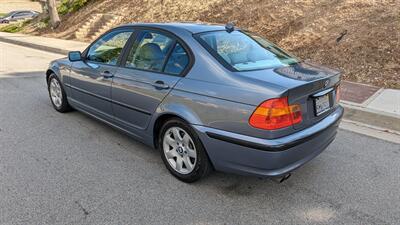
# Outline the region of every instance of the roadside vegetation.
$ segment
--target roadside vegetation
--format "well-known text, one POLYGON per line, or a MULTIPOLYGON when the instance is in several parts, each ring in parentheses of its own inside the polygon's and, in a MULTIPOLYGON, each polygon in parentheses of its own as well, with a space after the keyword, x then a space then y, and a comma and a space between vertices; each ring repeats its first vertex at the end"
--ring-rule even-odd
POLYGON ((89 0, 62 0, 60 5, 57 8, 58 13, 62 15, 66 15, 66 14, 75 12, 77 11, 87 4, 89 0))
POLYGON ((28 20, 24 20, 26 21, 22 21, 8 24, 9 25, 1 26, 0 28, 0 32, 4 32, 15 33, 20 32, 32 21, 28 20))

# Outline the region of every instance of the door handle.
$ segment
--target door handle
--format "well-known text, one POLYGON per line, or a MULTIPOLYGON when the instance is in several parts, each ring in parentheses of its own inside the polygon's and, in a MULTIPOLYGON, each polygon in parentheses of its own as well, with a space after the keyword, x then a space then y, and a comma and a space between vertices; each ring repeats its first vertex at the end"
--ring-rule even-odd
POLYGON ((154 81, 153 86, 157 89, 168 89, 169 87, 169 85, 164 83, 163 81, 159 80, 155 82, 154 81))
POLYGON ((104 71, 101 73, 101 77, 102 76, 107 79, 110 78, 114 77, 115 76, 108 71, 104 71))

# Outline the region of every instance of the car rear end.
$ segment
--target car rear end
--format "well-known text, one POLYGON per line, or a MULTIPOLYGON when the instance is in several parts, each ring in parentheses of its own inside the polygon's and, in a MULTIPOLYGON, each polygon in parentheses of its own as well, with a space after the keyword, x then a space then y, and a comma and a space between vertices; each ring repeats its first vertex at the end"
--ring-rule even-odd
POLYGON ((267 176, 283 176, 298 168, 318 155, 334 140, 343 111, 343 107, 339 107, 318 123, 305 129, 287 136, 275 139, 264 139, 211 128, 202 126, 195 126, 214 166, 216 170, 246 175, 267 176))
MULTIPOLYGON (((238 31, 228 32, 220 31, 201 34, 194 37, 226 68, 231 71, 229 75, 223 75, 227 81, 226 85, 235 85, 244 90, 248 89, 248 93, 244 94, 248 99, 243 100, 237 92, 232 92, 228 95, 223 96, 216 94, 218 99, 223 99, 238 104, 233 107, 243 109, 240 113, 235 110, 224 112, 238 115, 224 118, 212 115, 204 115, 208 118, 212 117, 215 122, 203 125, 194 125, 204 145, 214 166, 217 170, 242 174, 262 176, 282 176, 301 166, 322 152, 334 140, 340 120, 343 114, 343 108, 339 105, 340 93, 340 75, 339 71, 309 63, 301 62, 271 43, 261 40, 257 36, 238 31), (227 120, 232 117, 240 121, 236 126, 226 126, 227 120), (229 45, 231 38, 234 43, 229 45), (216 121, 225 121, 225 124, 216 121)), ((215 93, 221 93, 222 87, 219 91, 215 89, 215 93)), ((223 100, 217 104, 224 105, 223 100)), ((223 111, 217 115, 224 115, 223 111)), ((212 90, 206 93, 214 93, 212 90)))
MULTIPOLYGON (((246 125, 237 129, 228 129, 222 127, 194 125, 207 149, 209 156, 217 170, 247 175, 268 176, 284 176, 307 162, 321 153, 334 140, 344 110, 338 103, 339 79, 337 75, 320 80, 309 82, 303 85, 290 89, 282 95, 262 101, 258 106, 252 106, 253 112, 248 111, 241 119, 246 120, 246 125), (332 84, 325 87, 327 80, 332 84)), ((237 103, 239 109, 245 106, 237 103)))

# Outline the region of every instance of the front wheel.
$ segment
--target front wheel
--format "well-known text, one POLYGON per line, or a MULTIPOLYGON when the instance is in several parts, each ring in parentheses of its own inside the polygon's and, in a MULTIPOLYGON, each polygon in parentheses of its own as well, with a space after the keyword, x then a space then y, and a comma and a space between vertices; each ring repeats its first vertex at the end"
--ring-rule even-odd
POLYGON ((182 181, 190 183, 196 181, 205 176, 210 172, 212 168, 205 150, 202 145, 199 138, 193 129, 183 121, 179 119, 173 119, 168 121, 162 126, 159 138, 158 144, 163 161, 170 173, 182 181))
POLYGON ((55 74, 51 74, 49 77, 48 82, 48 90, 51 102, 53 106, 58 112, 62 112, 63 113, 69 111, 70 111, 71 108, 68 103, 66 94, 59 79, 58 78, 55 74))

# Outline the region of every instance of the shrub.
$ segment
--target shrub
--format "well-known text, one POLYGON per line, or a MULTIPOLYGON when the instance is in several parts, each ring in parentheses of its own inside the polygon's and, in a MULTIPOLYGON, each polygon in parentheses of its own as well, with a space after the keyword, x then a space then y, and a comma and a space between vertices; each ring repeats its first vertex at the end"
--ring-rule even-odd
POLYGON ((28 20, 24 20, 26 21, 16 22, 18 23, 12 23, 3 27, 0 28, 0 31, 3 32, 16 33, 22 31, 24 27, 30 23, 32 21, 28 20))
POLYGON ((42 18, 40 21, 32 25, 36 28, 42 29, 48 27, 50 18, 49 17, 49 16, 42 18))
POLYGON ((60 5, 59 5, 57 10, 61 15, 65 15, 69 13, 77 11, 85 5, 89 0, 62 0, 60 5))

